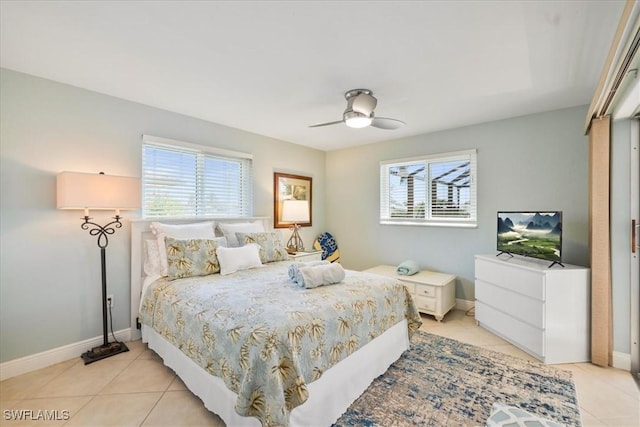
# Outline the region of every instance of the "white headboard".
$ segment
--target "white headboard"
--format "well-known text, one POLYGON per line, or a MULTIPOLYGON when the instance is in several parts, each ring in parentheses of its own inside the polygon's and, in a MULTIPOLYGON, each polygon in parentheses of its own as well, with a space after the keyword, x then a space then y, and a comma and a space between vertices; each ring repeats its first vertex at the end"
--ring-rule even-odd
MULTIPOLYGON (((265 230, 271 230, 273 224, 270 217, 232 217, 228 218, 212 217, 199 217, 195 218, 168 219, 164 218, 144 219, 131 219, 131 226, 131 306, 131 340, 135 340, 141 337, 138 327, 139 308, 142 290, 144 253, 144 240, 154 238, 150 228, 151 222, 160 222, 168 224, 181 224, 208 221, 214 221, 216 224, 225 223, 253 222, 258 221, 262 222, 265 230)), ((216 234, 220 231, 216 228, 216 234)))

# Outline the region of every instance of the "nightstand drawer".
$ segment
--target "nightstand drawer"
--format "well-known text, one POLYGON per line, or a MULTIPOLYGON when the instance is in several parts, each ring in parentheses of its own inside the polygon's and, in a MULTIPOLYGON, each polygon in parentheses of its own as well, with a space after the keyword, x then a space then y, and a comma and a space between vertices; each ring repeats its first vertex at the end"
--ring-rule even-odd
POLYGON ((295 254, 289 254, 287 259, 297 262, 301 262, 318 261, 322 260, 322 251, 316 251, 312 252, 299 252, 295 254))
POLYGON ((432 286, 416 284, 415 294, 418 296, 434 298, 436 297, 436 288, 432 286))
POLYGON ((401 282, 405 285, 409 292, 410 293, 413 295, 415 294, 415 284, 413 283, 402 280, 398 280, 401 282))
POLYGON ((436 309, 437 304, 437 300, 435 298, 431 298, 420 296, 416 296, 414 300, 417 308, 421 312, 434 313, 436 309))

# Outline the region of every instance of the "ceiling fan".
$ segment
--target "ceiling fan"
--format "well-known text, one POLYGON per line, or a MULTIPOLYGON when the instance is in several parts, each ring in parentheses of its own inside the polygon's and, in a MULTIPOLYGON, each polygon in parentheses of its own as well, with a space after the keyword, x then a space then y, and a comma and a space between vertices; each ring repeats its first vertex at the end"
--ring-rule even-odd
POLYGON ((352 128, 363 128, 368 126, 372 126, 377 128, 393 130, 402 126, 406 123, 400 120, 390 118, 374 117, 374 110, 377 104, 377 100, 373 95, 373 91, 366 89, 354 89, 346 92, 344 97, 347 101, 347 107, 344 112, 342 120, 313 125, 309 127, 320 127, 343 123, 352 128))

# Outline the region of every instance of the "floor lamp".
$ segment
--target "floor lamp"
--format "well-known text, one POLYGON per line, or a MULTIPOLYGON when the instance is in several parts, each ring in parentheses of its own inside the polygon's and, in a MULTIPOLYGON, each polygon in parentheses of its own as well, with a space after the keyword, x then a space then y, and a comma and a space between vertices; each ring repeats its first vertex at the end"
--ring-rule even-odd
POLYGON ((85 365, 129 350, 125 344, 117 341, 109 343, 108 338, 107 317, 106 248, 108 244, 108 236, 115 233, 115 228, 122 228, 120 210, 134 210, 139 208, 141 197, 140 180, 136 178, 107 175, 103 173, 97 174, 70 172, 61 172, 57 177, 57 209, 73 209, 84 210, 83 222, 80 227, 84 230, 89 230, 90 236, 97 236, 97 242, 101 256, 102 298, 103 344, 93 348, 82 354, 85 365), (89 216, 89 209, 98 210, 115 210, 114 220, 104 225, 95 224, 89 216))
POLYGON ((292 232, 292 235, 288 241, 286 247, 288 253, 295 253, 300 251, 304 251, 304 247, 303 242, 299 234, 300 223, 306 223, 310 221, 309 202, 305 200, 284 200, 282 210, 282 222, 292 222, 293 224, 289 227, 292 232))

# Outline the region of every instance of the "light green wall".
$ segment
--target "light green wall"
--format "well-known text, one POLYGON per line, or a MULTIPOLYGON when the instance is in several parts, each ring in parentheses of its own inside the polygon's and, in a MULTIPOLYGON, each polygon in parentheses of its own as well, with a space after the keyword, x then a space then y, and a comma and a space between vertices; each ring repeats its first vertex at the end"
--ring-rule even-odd
MULTIPOLYGON (((140 176, 140 136, 144 133, 254 154, 254 214, 273 216, 273 171, 313 176, 313 227, 301 230, 307 246, 320 231, 330 231, 337 237, 345 268, 364 269, 380 263, 396 264, 405 259, 416 259, 425 268, 457 274, 456 298, 473 300, 473 254, 495 252, 495 213, 499 210, 562 210, 564 214, 564 260, 570 263, 588 266, 587 140, 582 129, 587 107, 573 108, 423 135, 327 153, 3 69, 0 78, 0 363, 101 335, 99 251, 94 239, 79 227, 81 212, 55 210, 55 175, 64 170, 140 176), (478 148, 478 228, 466 229, 403 226, 382 226, 378 224, 379 160, 478 148)), ((107 255, 109 293, 115 293, 114 330, 129 327, 129 306, 130 230, 127 222, 110 240, 107 255)), ((619 291, 614 274, 614 350, 628 352, 628 312, 624 307, 624 283, 619 291)), ((614 174, 618 171, 616 158, 624 159, 614 136, 614 174)), ((613 196, 619 200, 621 180, 614 177, 613 196)), ((97 222, 105 222, 109 215, 96 213, 97 222)), ((615 129, 613 134, 624 134, 624 130, 615 129)))
POLYGON ((383 263, 395 265, 406 259, 415 259, 424 268, 457 274, 456 298, 474 300, 474 253, 495 253, 496 215, 497 210, 563 210, 563 261, 572 264, 588 266, 588 200, 587 139, 582 129, 587 108, 579 107, 477 125, 326 153, 327 199, 326 219, 327 227, 337 239, 343 264, 349 268, 362 269, 383 263), (379 162, 383 160, 462 150, 477 148, 478 172, 478 227, 474 229, 379 225, 379 162))
MULTIPOLYGON (((102 335, 100 276, 100 255, 95 238, 80 228, 82 212, 56 210, 55 177, 60 171, 103 172, 116 175, 141 176, 141 134, 149 134, 254 154, 254 215, 273 217, 273 171, 280 171, 313 177, 313 228, 302 228, 301 235, 308 246, 324 228, 324 188, 325 152, 280 141, 58 83, 3 69, 0 73, 0 152, 1 156, 0 175, 0 363, 102 335)), ((108 288, 115 298, 114 330, 129 328, 130 244, 130 227, 125 219, 125 226, 110 237, 106 254, 108 288)), ((97 223, 106 223, 110 214, 94 213, 97 223)), ((125 218, 139 215, 135 212, 124 212, 125 218)))

